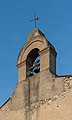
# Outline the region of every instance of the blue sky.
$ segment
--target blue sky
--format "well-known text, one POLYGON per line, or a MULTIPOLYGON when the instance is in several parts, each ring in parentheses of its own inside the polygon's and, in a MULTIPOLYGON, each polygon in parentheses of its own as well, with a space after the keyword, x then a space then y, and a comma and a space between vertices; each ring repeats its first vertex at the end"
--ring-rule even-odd
POLYGON ((18 54, 20 50, 26 42, 28 34, 34 29, 34 25, 33 21, 31 24, 29 21, 34 18, 34 14, 41 17, 41 18, 37 23, 37 27, 45 34, 47 38, 55 47, 57 51, 57 74, 60 75, 72 74, 72 0, 1 0, 0 3, 0 106, 10 97, 14 90, 18 81, 18 75, 16 65, 18 54))

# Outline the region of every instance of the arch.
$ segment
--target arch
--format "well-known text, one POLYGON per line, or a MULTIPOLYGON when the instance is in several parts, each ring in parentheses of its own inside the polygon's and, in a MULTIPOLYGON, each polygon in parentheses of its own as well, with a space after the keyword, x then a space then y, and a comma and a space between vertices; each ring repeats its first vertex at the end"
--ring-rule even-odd
POLYGON ((39 53, 39 49, 37 48, 33 49, 28 53, 26 60, 26 76, 28 76, 33 75, 33 74, 32 70, 29 69, 34 66, 33 65, 33 64, 36 59, 39 55, 38 51, 39 53))
POLYGON ((26 61, 29 61, 32 65, 35 60, 39 55, 38 51, 39 53, 39 49, 38 48, 34 48, 36 49, 33 49, 28 53, 26 61))
POLYGON ((38 48, 39 50, 40 51, 47 47, 48 45, 48 44, 46 39, 42 39, 41 41, 41 37, 40 39, 33 40, 25 45, 21 50, 18 57, 17 62, 17 64, 19 64, 24 61, 25 61, 29 52, 33 49, 38 48))

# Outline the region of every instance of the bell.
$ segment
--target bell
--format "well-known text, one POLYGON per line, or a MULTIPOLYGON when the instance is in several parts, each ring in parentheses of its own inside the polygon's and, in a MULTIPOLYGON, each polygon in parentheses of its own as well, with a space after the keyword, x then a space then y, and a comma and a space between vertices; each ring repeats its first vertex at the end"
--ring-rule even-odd
POLYGON ((35 73, 39 73, 40 69, 38 66, 35 66, 34 71, 35 73))
POLYGON ((33 66, 29 68, 29 72, 32 72, 28 74, 30 75, 28 76, 31 76, 36 73, 39 73, 40 71, 40 64, 39 60, 35 60, 33 66))

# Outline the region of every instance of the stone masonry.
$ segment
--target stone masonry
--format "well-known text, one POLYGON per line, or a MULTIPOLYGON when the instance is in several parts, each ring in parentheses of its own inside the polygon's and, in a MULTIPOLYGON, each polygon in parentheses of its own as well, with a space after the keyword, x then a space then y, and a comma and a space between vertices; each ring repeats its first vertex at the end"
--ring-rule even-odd
POLYGON ((68 76, 58 76, 56 73, 56 56, 57 54, 55 49, 53 45, 47 40, 45 36, 39 29, 36 28, 29 34, 27 42, 21 50, 18 57, 17 61, 18 75, 18 83, 14 92, 10 98, 4 103, 0 109, 0 120, 72 120, 72 76, 66 75, 68 76), (40 56, 40 72, 29 76, 28 73, 33 64, 34 60, 39 56, 40 56))

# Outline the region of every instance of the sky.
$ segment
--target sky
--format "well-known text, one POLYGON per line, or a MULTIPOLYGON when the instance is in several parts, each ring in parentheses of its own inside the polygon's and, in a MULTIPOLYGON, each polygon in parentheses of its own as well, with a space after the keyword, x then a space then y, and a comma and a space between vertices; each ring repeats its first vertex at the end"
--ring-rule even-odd
POLYGON ((0 106, 12 95, 18 82, 18 72, 16 66, 17 58, 21 48, 23 47, 27 40, 27 37, 30 32, 34 29, 34 23, 29 21, 33 19, 35 14, 39 17, 41 17, 37 23, 37 28, 39 28, 45 35, 48 40, 53 44, 56 49, 57 53, 57 59, 56 70, 58 75, 72 75, 72 0, 0 0, 0 106))

